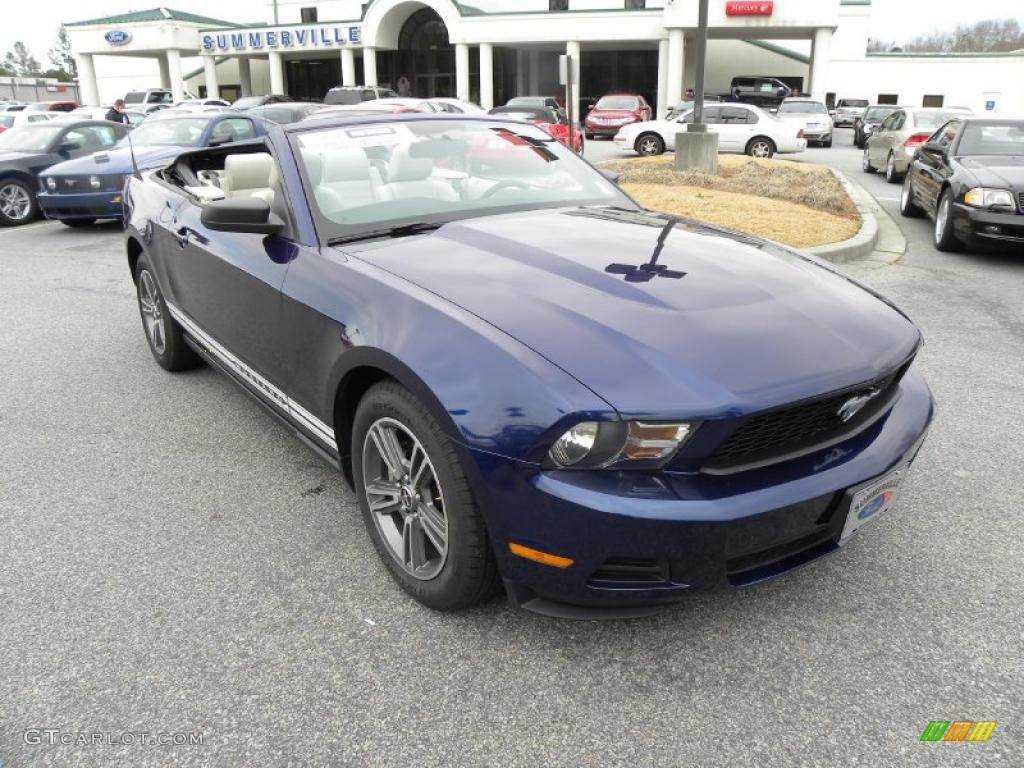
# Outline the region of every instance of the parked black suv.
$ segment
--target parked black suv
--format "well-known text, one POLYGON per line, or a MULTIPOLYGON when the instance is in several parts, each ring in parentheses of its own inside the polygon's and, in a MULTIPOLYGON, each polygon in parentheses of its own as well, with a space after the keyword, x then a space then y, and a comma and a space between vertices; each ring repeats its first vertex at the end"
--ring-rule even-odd
POLYGON ((730 89, 729 100, 755 105, 768 109, 773 109, 778 107, 784 99, 789 98, 792 94, 792 89, 784 82, 778 78, 761 76, 739 76, 732 79, 730 89))

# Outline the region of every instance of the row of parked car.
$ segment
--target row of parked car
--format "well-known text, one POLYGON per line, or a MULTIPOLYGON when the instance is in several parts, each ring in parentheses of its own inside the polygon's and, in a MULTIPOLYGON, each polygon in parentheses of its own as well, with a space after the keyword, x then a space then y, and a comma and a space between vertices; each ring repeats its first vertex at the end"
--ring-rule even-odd
MULTIPOLYGON (((168 93, 158 89, 129 93, 125 99, 129 111, 141 117, 126 124, 104 120, 111 107, 83 108, 69 102, 67 112, 32 106, 10 112, 43 115, 38 121, 24 121, 0 134, 0 226, 26 224, 41 213, 72 227, 88 226, 101 219, 121 219, 124 182, 135 170, 157 167, 188 148, 210 147, 262 137, 271 125, 350 116, 415 113, 479 114, 487 112, 475 104, 451 98, 422 99, 397 97, 379 88, 336 88, 322 104, 297 100, 284 95, 248 96, 231 104, 219 99, 193 99, 171 104, 168 93)), ((517 97, 489 113, 534 124, 578 153, 584 152, 584 131, 569 126, 562 106, 547 97, 517 97)))

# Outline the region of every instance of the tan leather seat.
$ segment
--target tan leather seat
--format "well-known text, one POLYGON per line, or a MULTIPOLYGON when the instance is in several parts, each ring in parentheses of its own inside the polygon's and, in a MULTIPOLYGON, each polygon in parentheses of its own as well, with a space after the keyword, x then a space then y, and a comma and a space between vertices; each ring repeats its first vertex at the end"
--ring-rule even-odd
POLYGON ((428 157, 413 157, 410 153, 410 145, 396 147, 388 165, 387 180, 383 190, 385 199, 393 200, 423 197, 446 201, 456 201, 460 197, 451 184, 439 179, 431 178, 434 170, 433 161, 428 157))
POLYGON ((221 187, 227 197, 257 197, 263 199, 271 206, 274 201, 274 192, 279 180, 276 164, 269 153, 253 153, 249 154, 230 154, 225 159, 225 172, 221 187))

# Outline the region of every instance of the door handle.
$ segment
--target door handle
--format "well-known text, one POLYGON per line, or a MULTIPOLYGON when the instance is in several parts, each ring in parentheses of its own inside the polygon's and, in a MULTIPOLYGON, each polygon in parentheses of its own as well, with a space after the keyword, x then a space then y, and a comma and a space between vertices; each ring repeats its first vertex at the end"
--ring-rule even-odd
POLYGON ((184 249, 188 244, 191 232, 188 227, 182 227, 176 230, 176 238, 180 248, 184 249))

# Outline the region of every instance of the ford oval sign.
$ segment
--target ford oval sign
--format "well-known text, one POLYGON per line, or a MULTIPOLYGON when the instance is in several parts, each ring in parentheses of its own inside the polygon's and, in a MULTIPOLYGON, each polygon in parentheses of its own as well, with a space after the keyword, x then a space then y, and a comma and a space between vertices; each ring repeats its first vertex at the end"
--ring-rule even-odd
POLYGON ((129 32, 122 30, 111 30, 105 33, 104 38, 110 45, 122 45, 127 43, 131 37, 129 32))

